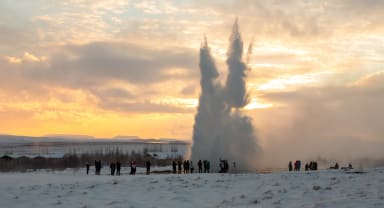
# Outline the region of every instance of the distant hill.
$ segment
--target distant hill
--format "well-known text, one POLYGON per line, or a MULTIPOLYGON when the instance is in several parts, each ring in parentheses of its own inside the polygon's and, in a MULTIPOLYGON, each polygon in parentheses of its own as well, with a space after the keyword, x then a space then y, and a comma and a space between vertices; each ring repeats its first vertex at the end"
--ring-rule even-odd
POLYGON ((118 136, 111 138, 96 138, 91 136, 83 135, 74 135, 54 134, 50 134, 52 135, 47 135, 40 137, 19 136, 17 135, 0 135, 0 144, 15 143, 28 143, 51 142, 69 142, 73 143, 82 142, 118 142, 153 143, 189 143, 188 141, 180 139, 169 138, 151 139, 144 139, 137 136, 118 136))
POLYGON ((95 139, 95 137, 86 135, 80 135, 64 134, 50 134, 42 136, 45 138, 55 138, 72 139, 95 139))

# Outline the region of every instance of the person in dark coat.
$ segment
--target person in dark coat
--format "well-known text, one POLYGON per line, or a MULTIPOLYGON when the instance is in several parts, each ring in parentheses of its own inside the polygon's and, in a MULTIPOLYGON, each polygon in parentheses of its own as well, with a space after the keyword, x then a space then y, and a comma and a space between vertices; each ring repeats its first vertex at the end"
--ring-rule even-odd
POLYGON ((190 170, 190 164, 189 160, 186 160, 185 169, 186 167, 186 173, 188 174, 190 170))
POLYGON ((130 172, 131 175, 135 175, 136 169, 136 165, 135 161, 131 161, 130 166, 131 169, 130 172))
POLYGON ((149 175, 150 174, 150 170, 151 164, 149 160, 147 161, 146 162, 146 174, 149 175))
POLYGON ((298 160, 298 171, 302 170, 301 169, 301 160, 298 160))
POLYGON ((339 169, 339 166, 337 162, 334 167, 334 169, 339 169))
POLYGON ((316 162, 314 162, 313 167, 314 165, 313 170, 318 170, 318 163, 316 162))
POLYGON ((186 166, 187 161, 185 159, 183 162, 183 173, 186 174, 187 170, 186 172, 187 167, 186 169, 187 164, 186 166))
POLYGON ((98 161, 96 160, 94 161, 95 171, 95 175, 98 175, 98 161))
POLYGON ((121 168, 121 164, 118 160, 116 163, 116 175, 120 175, 121 173, 120 172, 121 168))
POLYGON ((172 163, 172 169, 174 174, 176 174, 177 170, 177 164, 175 160, 173 160, 172 163))
POLYGON ((294 171, 299 171, 299 162, 297 159, 294 164, 294 171))
POLYGON ((292 161, 289 161, 289 166, 288 164, 289 171, 292 171, 292 161))
POLYGON ((98 172, 99 174, 100 175, 102 167, 102 164, 100 159, 98 163, 99 168, 98 172))
POLYGON ((202 166, 202 162, 200 159, 198 162, 198 172, 201 173, 203 172, 202 166))
POLYGON ((228 160, 225 160, 224 163, 224 169, 225 173, 228 173, 229 167, 228 160))
POLYGON ((110 174, 113 176, 115 173, 116 164, 113 162, 111 162, 110 165, 110 174))
POLYGON ((178 162, 178 173, 181 174, 182 170, 182 162, 180 159, 178 162))
POLYGON ((97 161, 96 159, 95 161, 95 173, 96 175, 100 175, 101 169, 102 168, 101 164, 101 160, 97 161))
POLYGON ((86 174, 88 175, 89 174, 90 164, 88 163, 86 163, 86 174))

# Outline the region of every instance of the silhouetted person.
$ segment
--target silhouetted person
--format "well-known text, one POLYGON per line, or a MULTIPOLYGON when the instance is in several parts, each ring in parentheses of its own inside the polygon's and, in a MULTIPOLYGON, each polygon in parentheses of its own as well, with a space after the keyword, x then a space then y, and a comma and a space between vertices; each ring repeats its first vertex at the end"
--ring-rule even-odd
POLYGON ((207 173, 210 173, 210 161, 207 161, 206 164, 207 168, 206 166, 207 170, 207 173))
POLYGON ((110 174, 113 176, 115 174, 115 170, 116 166, 114 162, 111 162, 110 165, 110 174))
POLYGON ((203 162, 203 170, 205 174, 207 171, 207 162, 205 159, 203 162))
POLYGON ((311 161, 308 167, 309 167, 309 170, 313 170, 313 165, 314 167, 313 161, 311 161))
POLYGON ((348 166, 349 169, 353 169, 352 164, 350 162, 348 166))
POLYGON ((289 171, 292 171, 292 163, 293 162, 289 161, 289 166, 288 164, 289 171))
POLYGON ((318 169, 314 166, 316 166, 315 161, 311 161, 309 165, 309 170, 315 170, 318 169))
POLYGON ((181 174, 182 170, 182 162, 180 159, 178 162, 178 173, 181 174))
POLYGON ((176 174, 177 166, 177 164, 173 159, 172 164, 172 169, 174 174, 176 174))
POLYGON ((136 165, 135 161, 131 161, 130 166, 131 169, 130 173, 131 175, 135 175, 136 171, 136 165))
POLYGON ((98 175, 98 161, 96 160, 94 161, 95 171, 95 175, 98 175))
POLYGON ((101 169, 102 168, 101 164, 101 160, 97 161, 96 159, 95 161, 95 173, 96 175, 100 175, 101 169))
POLYGON ((183 162, 183 173, 186 174, 187 173, 187 169, 186 171, 187 168, 187 164, 186 166, 187 161, 185 159, 183 162))
POLYGON ((305 171, 308 171, 309 170, 309 166, 307 162, 305 165, 305 171))
POLYGON ((99 160, 99 174, 100 176, 102 166, 101 165, 101 160, 99 160))
POLYGON ((86 173, 88 176, 90 167, 89 163, 86 163, 86 173))
POLYGON ((186 169, 186 173, 188 174, 190 169, 190 165, 189 160, 186 160, 186 165, 185 163, 186 167, 185 165, 186 169))
POLYGON ((121 168, 121 164, 118 160, 116 163, 116 175, 120 175, 121 173, 120 172, 121 168))
POLYGON ((202 166, 202 162, 200 159, 198 162, 198 172, 201 173, 203 172, 202 166))
POLYGON ((229 168, 229 165, 227 160, 224 160, 220 159, 220 171, 218 172, 223 173, 227 173, 229 168))
POLYGON ((148 176, 150 174, 150 170, 151 164, 149 160, 146 162, 146 172, 148 176))
POLYGON ((298 171, 300 171, 301 167, 301 160, 298 160, 298 171))
POLYGON ((339 169, 339 166, 337 162, 334 167, 334 169, 339 169))
POLYGON ((301 161, 300 160, 296 160, 294 166, 294 171, 300 171, 301 167, 301 161))

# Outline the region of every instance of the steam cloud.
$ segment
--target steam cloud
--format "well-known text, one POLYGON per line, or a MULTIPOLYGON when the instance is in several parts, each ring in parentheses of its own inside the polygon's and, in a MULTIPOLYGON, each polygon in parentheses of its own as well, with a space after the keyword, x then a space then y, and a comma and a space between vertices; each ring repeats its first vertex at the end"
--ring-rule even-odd
MULTIPOLYGON (((230 162, 236 162, 238 170, 255 170, 260 150, 256 140, 255 130, 252 125, 250 118, 242 114, 241 109, 248 103, 249 99, 246 89, 246 72, 248 69, 242 59, 243 53, 243 43, 239 29, 237 19, 233 26, 230 38, 230 43, 227 55, 228 74, 225 86, 223 86, 218 79, 219 75, 214 59, 211 54, 208 45, 206 36, 200 50, 200 61, 199 65, 201 74, 201 93, 193 130, 193 144, 191 154, 191 160, 195 161, 202 160, 209 160, 211 163, 211 169, 215 170, 218 169, 219 158, 226 159, 230 162)), ((247 56, 251 53, 252 47, 250 44, 247 56)))

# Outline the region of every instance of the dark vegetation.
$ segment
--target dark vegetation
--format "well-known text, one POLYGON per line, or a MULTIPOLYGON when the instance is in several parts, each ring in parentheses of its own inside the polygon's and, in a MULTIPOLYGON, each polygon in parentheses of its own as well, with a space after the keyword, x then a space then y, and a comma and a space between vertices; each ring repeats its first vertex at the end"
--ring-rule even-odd
POLYGON ((148 159, 153 166, 164 166, 171 165, 173 158, 159 159, 149 154, 145 153, 137 153, 133 152, 129 153, 120 153, 117 151, 104 154, 96 153, 88 154, 77 154, 73 153, 67 154, 60 158, 49 158, 38 156, 31 158, 22 156, 14 158, 6 155, 0 156, 0 171, 4 172, 17 171, 23 172, 28 171, 34 171, 42 169, 61 170, 68 168, 84 168, 88 162, 91 166, 94 166, 94 161, 100 159, 104 168, 108 168, 110 162, 114 162, 119 161, 123 167, 128 167, 131 161, 136 161, 137 167, 145 167, 145 163, 148 159))

